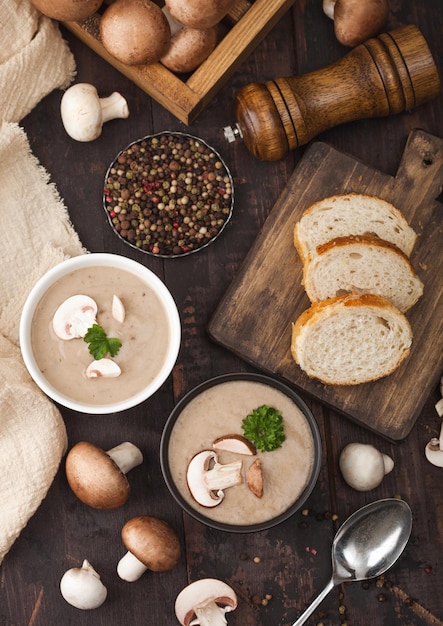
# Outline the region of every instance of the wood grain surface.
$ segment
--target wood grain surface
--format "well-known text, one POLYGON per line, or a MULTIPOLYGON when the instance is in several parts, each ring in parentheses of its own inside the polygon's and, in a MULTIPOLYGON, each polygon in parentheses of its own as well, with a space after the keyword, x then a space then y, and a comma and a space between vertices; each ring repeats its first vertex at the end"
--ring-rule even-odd
MULTIPOLYGON (((60 408, 68 431, 69 448, 84 439, 107 449, 129 440, 141 448, 145 461, 128 475, 132 491, 126 505, 113 511, 98 511, 85 506, 72 493, 66 481, 64 461, 44 501, 0 565, 0 626, 141 626, 161 624, 180 626, 174 615, 175 597, 187 583, 205 577, 218 577, 234 587, 239 599, 238 609, 227 616, 228 626, 289 626, 331 577, 331 543, 338 526, 355 510, 374 500, 395 495, 406 499, 413 511, 413 533, 402 557, 382 579, 334 588, 305 626, 443 626, 443 589, 442 470, 427 463, 423 450, 430 438, 438 435, 442 423, 433 406, 441 396, 436 384, 430 392, 416 422, 407 437, 394 443, 339 413, 306 392, 300 393, 312 410, 320 430, 323 450, 319 480, 304 508, 289 519, 266 532, 238 534, 214 530, 185 515, 167 490, 159 465, 159 443, 168 415, 183 395, 208 378, 227 373, 260 369, 208 337, 207 325, 256 244, 271 212, 286 192, 297 167, 314 145, 325 154, 345 154, 362 174, 372 172, 367 182, 394 183, 409 132, 417 128, 434 137, 443 137, 443 93, 429 103, 398 115, 344 124, 319 135, 313 144, 287 154, 281 161, 264 163, 252 157, 242 142, 227 144, 222 129, 233 122, 235 93, 249 83, 315 71, 339 59, 347 52, 336 40, 332 22, 323 14, 320 0, 297 0, 257 47, 246 58, 189 128, 64 27, 60 29, 75 57, 77 68, 76 82, 93 83, 102 97, 118 90, 129 102, 130 118, 108 122, 96 142, 78 143, 66 136, 60 117, 61 90, 48 94, 22 122, 34 154, 59 190, 83 245, 91 251, 123 254, 144 264, 165 281, 178 306, 182 322, 182 345, 173 373, 153 397, 123 414, 92 416, 60 408), (223 156, 235 180, 235 207, 232 220, 219 239, 199 253, 177 260, 155 259, 129 247, 110 230, 102 203, 104 177, 110 162, 122 148, 138 138, 165 130, 188 132, 205 140, 223 156), (119 581, 115 566, 125 551, 119 534, 125 521, 140 514, 156 515, 170 523, 180 537, 182 553, 178 566, 168 573, 146 573, 137 583, 119 581), (345 444, 355 441, 371 444, 392 457, 396 466, 379 487, 369 492, 356 492, 343 481, 337 461, 345 444), (58 590, 61 577, 69 567, 79 566, 86 557, 97 570, 108 589, 108 600, 97 610, 81 611, 67 604, 58 590)), ((427 39, 441 74, 443 67, 443 14, 441 0, 392 0, 387 30, 415 23, 427 39)), ((429 192, 410 180, 409 190, 418 205, 429 192)), ((414 373, 405 397, 420 393, 414 373)), ((293 273, 297 263, 294 250, 288 263, 293 273)), ((397 400, 396 413, 401 414, 405 395, 397 400)), ((307 179, 304 193, 316 196, 307 179)), ((334 190, 348 183, 336 177, 334 190)), ((46 228, 37 214, 34 227, 46 228)), ((434 250, 429 249, 428 262, 436 258, 434 250)), ((440 373, 435 362, 433 380, 440 373)), ((0 203, 8 200, 3 192, 0 203)))
POLYGON ((440 191, 443 174, 443 140, 420 131, 413 131, 409 136, 396 177, 384 174, 323 143, 314 143, 305 154, 272 210, 233 283, 223 298, 208 327, 211 337, 255 366, 278 376, 331 407, 380 434, 394 440, 402 439, 410 432, 431 390, 435 385, 443 364, 443 317, 439 312, 443 300, 442 247, 443 206, 435 201, 440 191), (323 198, 349 192, 363 193, 387 199, 401 210, 408 222, 420 236, 410 259, 424 284, 424 295, 407 315, 412 327, 414 338, 410 356, 392 375, 371 383, 352 386, 331 386, 309 378, 293 360, 290 353, 291 325, 310 304, 301 284, 303 269, 293 244, 293 227, 311 204, 323 198), (414 381, 414 392, 410 393, 411 381, 414 381))

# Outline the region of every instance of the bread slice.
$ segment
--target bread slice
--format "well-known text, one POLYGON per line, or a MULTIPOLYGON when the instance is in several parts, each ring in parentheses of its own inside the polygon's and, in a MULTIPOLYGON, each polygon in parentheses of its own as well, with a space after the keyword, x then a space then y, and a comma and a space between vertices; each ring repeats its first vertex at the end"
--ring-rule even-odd
POLYGON ((399 248, 409 257, 414 246, 417 236, 415 232, 408 224, 402 213, 390 203, 377 197, 360 194, 351 193, 324 198, 307 208, 294 228, 294 244, 303 263, 309 253, 315 253, 317 246, 337 237, 352 235, 373 235, 395 244, 399 248))
POLYGON ((390 301, 373 294, 356 295, 352 294, 315 303, 299 317, 293 325, 292 332, 291 351, 293 358, 309 377, 318 379, 326 384, 337 385, 354 385, 376 380, 392 373, 409 354, 412 341, 412 330, 406 317, 390 301))
POLYGON ((373 293, 384 297, 392 302, 400 311, 405 312, 415 304, 423 293, 423 286, 408 258, 397 246, 377 237, 368 236, 339 237, 318 246, 316 254, 309 254, 304 264, 303 285, 310 300, 314 302, 349 293, 373 293))

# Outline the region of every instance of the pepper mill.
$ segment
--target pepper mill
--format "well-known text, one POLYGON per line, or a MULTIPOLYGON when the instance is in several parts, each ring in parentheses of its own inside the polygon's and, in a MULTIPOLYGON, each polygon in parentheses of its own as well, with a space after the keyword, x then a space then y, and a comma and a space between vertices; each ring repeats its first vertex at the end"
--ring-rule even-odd
POLYGON ((440 83, 437 69, 426 41, 416 26, 408 25, 370 39, 355 48, 338 61, 320 70, 303 75, 287 78, 279 78, 262 84, 256 83, 247 85, 238 92, 235 103, 236 128, 225 127, 225 136, 232 141, 237 134, 242 136, 250 152, 259 159, 271 161, 280 159, 289 151, 307 143, 316 135, 339 124, 360 119, 386 116, 409 110, 435 97, 439 93, 440 83))

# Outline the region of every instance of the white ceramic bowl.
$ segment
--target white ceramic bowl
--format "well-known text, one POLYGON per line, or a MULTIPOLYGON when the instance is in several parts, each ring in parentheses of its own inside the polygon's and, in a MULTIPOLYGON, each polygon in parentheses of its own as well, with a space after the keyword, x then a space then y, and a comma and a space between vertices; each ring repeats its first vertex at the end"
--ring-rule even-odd
POLYGON ((181 338, 181 327, 179 314, 173 297, 163 282, 150 270, 141 264, 124 256, 105 253, 92 253, 74 257, 55 266, 40 278, 29 293, 22 312, 20 324, 20 347, 25 364, 31 376, 39 387, 51 398, 61 405, 79 412, 94 414, 106 414, 126 410, 142 402, 154 394, 170 375, 178 355, 181 338), (152 290, 160 301, 164 311, 164 323, 167 327, 167 344, 165 348, 165 357, 159 369, 143 388, 134 393, 131 397, 111 402, 104 402, 99 404, 86 402, 69 397, 66 393, 61 392, 48 381, 37 364, 31 342, 34 314, 43 296, 52 285, 77 269, 103 267, 116 268, 132 274, 138 278, 152 290))

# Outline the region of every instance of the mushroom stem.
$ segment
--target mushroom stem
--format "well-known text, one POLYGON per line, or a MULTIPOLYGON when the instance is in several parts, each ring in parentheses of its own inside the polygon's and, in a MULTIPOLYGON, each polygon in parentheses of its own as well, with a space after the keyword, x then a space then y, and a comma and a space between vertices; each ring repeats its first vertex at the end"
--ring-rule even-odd
POLYGON ((117 572, 120 578, 128 582, 134 582, 139 579, 148 568, 133 554, 129 550, 120 560, 117 566, 117 572))
POLYGON ((207 603, 193 608, 198 621, 196 623, 202 626, 223 626, 227 624, 227 621, 225 615, 226 610, 230 610, 230 607, 227 606, 221 609, 213 599, 207 603))
POLYGON ((139 448, 130 442, 124 442, 119 445, 111 449, 106 452, 117 465, 122 473, 126 474, 135 467, 139 465, 143 462, 143 455, 139 448))
POLYGON ((336 0, 323 0, 323 6, 322 4, 323 11, 327 17, 328 17, 333 20, 334 20, 334 11, 336 0))
POLYGON ((215 462, 211 470, 206 473, 205 480, 207 486, 209 490, 218 492, 219 491, 240 484, 241 480, 241 475, 242 461, 233 461, 233 462, 223 465, 218 462, 215 462))
POLYGON ((113 119, 126 119, 129 115, 129 110, 127 102, 121 94, 117 92, 113 92, 109 97, 99 98, 99 101, 102 113, 102 124, 113 119))

